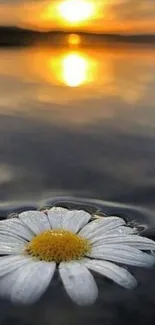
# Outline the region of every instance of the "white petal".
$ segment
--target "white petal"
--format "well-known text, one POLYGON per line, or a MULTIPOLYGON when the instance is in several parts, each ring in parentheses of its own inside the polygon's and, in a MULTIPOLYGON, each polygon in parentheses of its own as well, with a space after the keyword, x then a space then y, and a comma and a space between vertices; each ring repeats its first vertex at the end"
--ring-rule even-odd
POLYGON ((115 282, 119 285, 125 288, 130 289, 134 288, 137 284, 137 282, 135 278, 125 269, 116 265, 116 264, 107 261, 95 260, 85 259, 84 264, 85 266, 94 271, 99 273, 104 276, 114 281, 115 282))
POLYGON ((145 267, 149 267, 154 265, 155 263, 155 258, 151 255, 145 253, 135 248, 127 246, 121 245, 115 245, 115 244, 109 248, 109 246, 108 245, 104 245, 99 248, 100 247, 92 247, 92 249, 91 253, 86 256, 88 256, 92 258, 101 259, 112 261, 118 263, 126 264, 136 266, 145 267))
POLYGON ((66 262, 60 263, 59 270, 62 281, 67 292, 70 297, 76 304, 81 305, 89 305, 93 304, 96 300, 98 295, 98 291, 95 280, 90 272, 85 266, 78 262, 66 262))
POLYGON ((61 207, 53 207, 49 210, 48 211, 48 217, 50 224, 51 228, 56 229, 61 229, 62 224, 62 220, 66 214, 67 214, 69 210, 61 207))
POLYGON ((83 227, 86 225, 91 218, 91 215, 88 213, 82 210, 71 210, 73 211, 69 211, 65 217, 63 219, 63 226, 62 224, 63 229, 67 229, 76 233, 83 227))
POLYGON ((10 256, 0 257, 0 277, 2 277, 4 275, 9 273, 14 270, 20 266, 25 265, 23 264, 29 263, 32 258, 30 257, 20 255, 10 256))
POLYGON ((0 235, 3 234, 9 235, 22 238, 29 241, 33 238, 34 235, 32 231, 20 220, 16 218, 15 219, 11 219, 5 220, 0 222, 0 235))
POLYGON ((48 216, 50 224, 53 229, 63 229, 72 231, 76 233, 77 232, 84 226, 87 224, 91 217, 92 216, 88 213, 82 210, 72 210, 70 211, 64 208, 58 207, 54 207, 48 211, 48 216))
POLYGON ((125 225, 125 221, 121 218, 117 217, 104 217, 100 219, 96 219, 95 221, 91 222, 84 227, 79 233, 80 236, 83 236, 87 238, 87 239, 91 239, 96 236, 103 235, 109 231, 110 231, 113 229, 115 229, 120 226, 125 225))
POLYGON ((0 245, 2 242, 7 244, 7 243, 11 244, 9 243, 25 243, 26 245, 27 241, 18 236, 18 237, 11 234, 7 234, 7 236, 5 233, 3 234, 0 233, 0 245))
POLYGON ((50 263, 43 261, 30 261, 27 265, 19 267, 18 269, 12 272, 5 277, 5 275, 0 281, 0 294, 6 296, 10 298, 12 302, 16 303, 20 303, 27 304, 37 301, 46 290, 53 276, 55 269, 55 262, 50 263))
POLYGON ((103 234, 99 233, 98 235, 94 235, 94 236, 91 240, 91 242, 93 245, 98 244, 98 243, 103 241, 104 243, 107 238, 113 238, 111 237, 119 235, 118 236, 120 237, 128 235, 132 235, 136 234, 136 231, 133 229, 125 226, 121 226, 119 227, 115 228, 117 229, 111 229, 113 230, 109 231, 108 232, 103 234))
POLYGON ((122 236, 114 233, 113 235, 107 235, 107 236, 97 240, 93 245, 93 247, 97 247, 100 248, 100 246, 109 245, 109 249, 110 247, 110 245, 121 244, 128 246, 130 246, 143 250, 155 250, 155 243, 153 240, 143 237, 136 235, 132 235, 122 236))
POLYGON ((113 229, 109 231, 108 230, 108 235, 115 234, 113 233, 117 234, 117 233, 121 235, 127 235, 131 234, 130 235, 138 233, 136 232, 138 231, 134 228, 132 228, 128 226, 120 226, 120 227, 113 229))
POLYGON ((62 218, 61 225, 61 229, 68 230, 76 233, 83 227, 87 224, 91 217, 92 216, 88 213, 82 210, 71 210, 73 211, 68 211, 66 215, 62 218))
POLYGON ((7 255, 12 254, 14 255, 22 253, 23 250, 25 246, 25 243, 20 242, 22 243, 10 242, 11 243, 7 242, 1 242, 0 245, 0 255, 5 255, 5 254, 7 255))
POLYGON ((38 234, 49 229, 51 229, 48 218, 43 212, 37 211, 28 211, 24 212, 23 211, 20 215, 19 213, 19 218, 26 226, 32 230, 34 234, 38 234))

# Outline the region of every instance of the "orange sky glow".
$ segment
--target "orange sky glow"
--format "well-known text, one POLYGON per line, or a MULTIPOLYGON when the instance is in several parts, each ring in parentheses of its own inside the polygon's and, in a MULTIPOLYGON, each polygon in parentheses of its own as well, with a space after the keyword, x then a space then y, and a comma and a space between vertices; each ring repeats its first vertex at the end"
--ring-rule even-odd
POLYGON ((0 4, 0 19, 1 25, 14 25, 29 28, 44 30, 55 29, 87 31, 94 32, 111 32, 134 33, 155 33, 155 4, 154 0, 143 0, 135 2, 135 0, 55 0, 50 1, 46 0, 39 1, 21 0, 14 0, 14 2, 6 0, 0 4))

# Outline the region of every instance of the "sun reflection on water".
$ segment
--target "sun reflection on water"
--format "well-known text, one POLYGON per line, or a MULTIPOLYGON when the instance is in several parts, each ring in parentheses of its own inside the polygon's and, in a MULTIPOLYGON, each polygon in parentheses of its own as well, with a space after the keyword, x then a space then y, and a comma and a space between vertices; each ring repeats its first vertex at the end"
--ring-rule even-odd
POLYGON ((81 39, 80 35, 76 34, 73 34, 73 33, 69 35, 67 39, 68 44, 74 46, 76 45, 77 46, 81 43, 81 39))
POLYGON ((87 74, 88 66, 87 60, 86 60, 82 57, 81 57, 77 54, 76 54, 72 53, 74 54, 69 54, 68 56, 64 58, 62 62, 63 66, 63 78, 66 84, 67 85, 73 87, 79 86, 79 85, 84 83, 87 78, 87 74))
POLYGON ((55 79, 55 83, 59 83, 65 85, 69 87, 79 87, 86 84, 93 82, 96 75, 97 63, 90 57, 83 53, 79 51, 67 51, 64 53, 59 54, 61 55, 55 56, 51 56, 47 57, 46 62, 47 68, 46 72, 46 76, 49 80, 51 77, 55 79))
POLYGON ((84 84, 84 83, 89 81, 89 75, 88 77, 89 69, 89 60, 82 56, 81 56, 77 53, 71 53, 64 57, 64 59, 62 59, 62 73, 63 79, 66 85, 70 86, 71 87, 75 87, 84 84))
MULTIPOLYGON (((0 77, 5 75, 9 82, 4 83, 3 77, 0 86, 0 106, 10 106, 10 98, 12 104, 12 98, 15 97, 14 101, 16 106, 18 101, 21 108, 20 101, 27 100, 32 97, 40 102, 57 103, 57 104, 64 103, 75 105, 79 101, 89 101, 89 109, 94 100, 98 103, 107 99, 117 101, 121 101, 126 103, 132 105, 141 101, 147 96, 148 88, 152 82, 153 76, 152 72, 154 68, 154 51, 139 51, 135 50, 129 51, 122 49, 92 48, 82 48, 82 45, 65 47, 60 46, 50 47, 36 47, 22 50, 22 52, 12 51, 11 58, 8 52, 1 54, 0 77), (20 80, 24 82, 23 93, 19 86, 13 92, 9 99, 7 95, 11 90, 9 86, 13 77, 16 80, 20 80)), ((108 110, 108 107, 104 107, 104 110, 108 110)))

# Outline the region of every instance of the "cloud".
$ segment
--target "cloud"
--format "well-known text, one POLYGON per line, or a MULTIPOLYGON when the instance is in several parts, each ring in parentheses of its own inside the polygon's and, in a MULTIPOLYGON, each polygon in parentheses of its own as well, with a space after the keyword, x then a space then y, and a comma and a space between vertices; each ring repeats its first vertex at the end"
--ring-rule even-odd
POLYGON ((155 1, 153 0, 142 0, 138 1, 132 0, 126 0, 124 1, 118 2, 115 4, 113 3, 111 7, 112 10, 115 16, 120 19, 135 20, 139 19, 146 20, 155 17, 155 1))

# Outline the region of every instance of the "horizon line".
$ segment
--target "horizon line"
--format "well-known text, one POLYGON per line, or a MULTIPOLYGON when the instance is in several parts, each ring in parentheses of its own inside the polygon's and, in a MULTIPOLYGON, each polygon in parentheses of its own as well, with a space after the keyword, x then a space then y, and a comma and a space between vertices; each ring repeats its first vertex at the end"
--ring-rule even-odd
POLYGON ((125 37, 136 36, 155 36, 155 34, 154 32, 146 33, 133 33, 115 32, 116 31, 110 32, 103 32, 85 31, 74 29, 71 30, 69 29, 64 30, 62 29, 57 28, 57 29, 52 28, 46 29, 30 28, 17 26, 11 25, 0 25, 0 29, 13 29, 30 32, 42 33, 45 34, 50 33, 75 34, 82 34, 103 36, 106 35, 113 35, 125 37))

